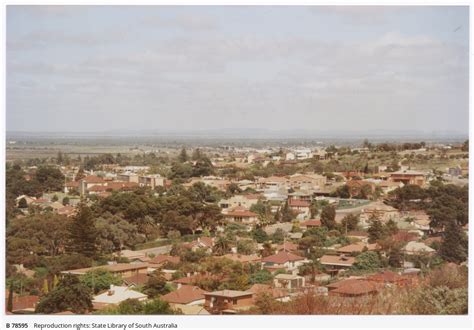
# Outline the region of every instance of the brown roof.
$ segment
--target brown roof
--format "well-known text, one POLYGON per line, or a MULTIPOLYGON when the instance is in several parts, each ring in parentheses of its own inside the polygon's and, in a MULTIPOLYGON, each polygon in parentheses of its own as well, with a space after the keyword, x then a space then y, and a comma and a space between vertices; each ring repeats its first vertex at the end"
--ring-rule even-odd
POLYGON ((344 266, 351 266, 353 265, 355 261, 355 257, 345 256, 344 256, 323 255, 320 259, 320 263, 323 264, 329 265, 344 266))
POLYGON ((160 297, 160 299, 169 303, 186 304, 199 300, 203 300, 205 298, 204 295, 207 292, 198 287, 189 285, 184 285, 175 291, 169 293, 160 297))
POLYGON ((160 255, 158 255, 156 256, 150 260, 149 261, 150 264, 160 264, 168 262, 175 264, 178 264, 180 261, 180 257, 178 256, 160 255))
POLYGON ((390 271, 382 271, 380 273, 368 276, 367 280, 371 281, 387 283, 395 283, 399 282, 403 280, 402 276, 394 272, 390 271))
POLYGON ((104 183, 105 181, 104 179, 94 175, 91 175, 84 177, 82 180, 87 183, 104 183))
POLYGON ((222 290, 220 291, 208 292, 203 295, 208 296, 216 296, 230 298, 234 298, 246 296, 251 295, 253 295, 253 292, 246 291, 230 290, 222 290))
POLYGON ((283 264, 290 261, 298 261, 303 260, 306 258, 284 251, 279 251, 279 252, 273 255, 271 255, 262 259, 262 262, 267 262, 279 264, 283 264))
POLYGON ((129 277, 124 277, 122 278, 124 282, 128 285, 132 285, 133 284, 138 285, 142 285, 148 283, 149 276, 147 275, 149 274, 143 274, 139 273, 129 277))
POLYGON ((224 216, 235 217, 257 217, 257 214, 253 212, 246 210, 234 210, 229 212, 224 216))
POLYGON ((321 221, 317 219, 311 219, 301 223, 301 226, 306 227, 320 227, 321 225, 321 221))
POLYGON ((177 279, 172 282, 174 283, 181 284, 185 284, 192 285, 200 281, 200 280, 211 279, 219 280, 222 278, 216 275, 198 274, 196 275, 188 276, 177 279))
POLYGON ((418 240, 418 235, 414 233, 411 233, 407 231, 401 230, 399 230, 396 234, 392 235, 392 239, 395 241, 400 242, 407 242, 414 241, 418 240))
POLYGON ((113 273, 116 272, 124 272, 124 271, 140 269, 148 268, 148 263, 130 264, 122 263, 120 264, 104 265, 95 267, 83 268, 64 271, 61 273, 79 274, 77 275, 84 274, 89 271, 97 269, 104 269, 109 271, 113 273))
POLYGON ((377 292, 379 290, 380 286, 373 282, 360 279, 349 279, 328 285, 328 288, 335 288, 330 292, 343 295, 351 295, 351 296, 368 294, 373 292, 377 292))
POLYGON ((73 187, 71 188, 79 187, 79 182, 77 181, 69 181, 71 182, 66 182, 65 186, 68 187, 73 187))

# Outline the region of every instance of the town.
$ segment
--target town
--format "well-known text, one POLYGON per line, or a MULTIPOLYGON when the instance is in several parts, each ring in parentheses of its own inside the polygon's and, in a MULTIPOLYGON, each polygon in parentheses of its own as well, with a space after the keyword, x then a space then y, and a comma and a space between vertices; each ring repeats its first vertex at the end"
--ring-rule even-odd
POLYGON ((301 144, 260 142, 257 146, 244 142, 184 145, 178 142, 171 145, 134 147, 119 153, 89 153, 38 147, 35 143, 29 153, 20 147, 22 143, 9 139, 7 143, 6 188, 6 313, 67 315, 72 314, 174 314, 178 315, 267 314, 467 314, 468 202, 468 142, 410 141, 372 142, 366 139, 337 144, 318 142, 301 144))

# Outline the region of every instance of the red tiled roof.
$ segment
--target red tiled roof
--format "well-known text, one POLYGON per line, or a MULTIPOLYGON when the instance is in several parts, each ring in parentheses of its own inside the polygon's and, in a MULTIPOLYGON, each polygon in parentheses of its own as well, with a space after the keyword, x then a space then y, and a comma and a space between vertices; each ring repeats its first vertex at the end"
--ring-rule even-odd
POLYGON ((402 276, 394 272, 390 271, 384 271, 377 274, 371 275, 367 277, 367 280, 378 282, 387 283, 394 283, 399 282, 403 280, 402 276))
POLYGON ((76 188, 74 187, 79 187, 79 182, 77 181, 69 181, 71 182, 66 182, 65 186, 67 187, 76 188))
POLYGON ((283 264, 287 262, 304 260, 305 258, 285 251, 281 251, 273 255, 271 255, 262 259, 262 262, 267 262, 279 264, 283 264))
POLYGON ((395 241, 400 242, 407 242, 414 241, 418 240, 418 235, 414 233, 411 233, 407 231, 399 230, 396 234, 392 235, 392 239, 395 241))
POLYGON ((105 181, 104 179, 94 175, 91 175, 84 177, 82 180, 87 183, 104 183, 105 181))
POLYGON ((149 278, 148 274, 136 273, 138 274, 132 275, 134 276, 124 277, 122 278, 125 283, 129 285, 133 284, 138 285, 143 285, 147 283, 149 278))
POLYGON ((188 304, 196 301, 205 299, 204 294, 207 292, 198 287, 189 285, 183 285, 175 291, 169 293, 160 297, 160 299, 169 303, 180 304, 188 304))

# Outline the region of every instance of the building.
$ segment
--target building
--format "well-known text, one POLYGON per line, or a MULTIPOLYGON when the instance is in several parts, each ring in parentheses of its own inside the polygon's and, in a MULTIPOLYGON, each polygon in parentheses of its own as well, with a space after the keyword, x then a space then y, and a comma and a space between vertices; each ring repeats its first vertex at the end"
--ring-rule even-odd
POLYGON ((138 274, 147 274, 149 265, 148 263, 140 263, 132 264, 120 263, 118 264, 104 265, 95 267, 83 268, 71 270, 63 271, 60 273, 64 274, 83 275, 90 271, 100 269, 104 269, 114 274, 119 275, 123 277, 130 277, 134 276, 138 274))
POLYGON ((271 271, 275 271, 281 269, 285 270, 285 271, 297 273, 299 267, 309 261, 304 257, 285 251, 280 251, 275 254, 262 258, 262 267, 271 271))
POLYGON ((160 297, 160 299, 167 302, 171 304, 190 305, 203 305, 205 301, 205 296, 203 295, 207 292, 196 286, 188 285, 182 285, 180 288, 167 294, 160 297))
POLYGON ((225 219, 230 222, 240 223, 245 224, 251 224, 249 225, 256 224, 258 221, 258 216, 257 214, 242 207, 237 207, 223 214, 225 219))
POLYGON ((424 186, 426 182, 425 176, 426 175, 422 172, 411 170, 402 170, 395 172, 391 173, 389 180, 393 182, 401 182, 406 185, 408 184, 413 185, 424 186))
POLYGON ((109 289, 93 297, 92 304, 93 302, 94 309, 101 309, 111 305, 117 305, 126 300, 132 299, 133 300, 143 301, 147 300, 147 295, 134 290, 127 286, 117 286, 111 285, 109 289))
POLYGON ((236 314, 239 310, 246 309, 250 308, 254 303, 253 297, 254 293, 249 291, 224 290, 206 293, 204 294, 205 298, 205 308, 212 314, 236 314))
POLYGON ((283 288, 292 291, 296 289, 301 289, 305 284, 305 278, 301 276, 290 274, 279 274, 274 277, 274 284, 275 288, 283 288))
POLYGON ((321 265, 326 266, 327 269, 329 273, 333 274, 337 274, 340 270, 351 268, 355 261, 355 257, 348 256, 342 255, 335 256, 333 255, 323 255, 320 259, 320 261, 321 265))
POLYGON ((375 294, 380 290, 381 286, 379 283, 362 279, 348 279, 329 284, 327 287, 329 291, 329 295, 335 296, 350 297, 357 297, 370 295, 375 294))

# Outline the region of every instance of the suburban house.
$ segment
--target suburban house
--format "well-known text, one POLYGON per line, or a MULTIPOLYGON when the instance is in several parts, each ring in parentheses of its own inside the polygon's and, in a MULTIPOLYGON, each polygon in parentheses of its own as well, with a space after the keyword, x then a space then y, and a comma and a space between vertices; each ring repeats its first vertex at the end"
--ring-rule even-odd
POLYGON ((199 249, 206 249, 210 254, 212 251, 212 249, 215 243, 215 238, 211 237, 198 237, 197 239, 189 243, 185 243, 181 245, 184 247, 190 249, 193 251, 195 251, 199 249))
POLYGON ((320 190, 325 187, 326 181, 326 177, 318 174, 295 174, 289 177, 289 184, 292 189, 297 190, 320 190))
POLYGON ((413 185, 424 186, 426 182, 425 174, 423 172, 412 170, 399 170, 401 171, 394 172, 390 174, 390 176, 389 180, 393 182, 401 182, 406 185, 408 184, 413 185))
POLYGON ((289 208, 295 212, 296 212, 304 217, 309 217, 310 211, 310 203, 306 201, 302 200, 290 199, 288 200, 288 204, 289 208))
POLYGON ((262 190, 268 190, 277 191, 281 189, 287 189, 288 184, 288 180, 286 177, 270 176, 272 177, 264 178, 259 178, 257 181, 257 189, 262 190))
POLYGON ((424 254, 433 254, 437 251, 432 248, 421 242, 410 241, 407 244, 402 250, 405 254, 409 255, 424 254))
POLYGON ((285 251, 280 251, 275 254, 262 258, 262 267, 270 271, 275 271, 281 269, 289 272, 296 273, 299 267, 309 261, 304 257, 285 251))
POLYGON ((114 274, 119 275, 123 277, 131 277, 137 274, 147 274, 149 265, 146 263, 129 264, 123 263, 119 263, 117 264, 105 265, 94 267, 76 269, 72 270, 62 271, 61 274, 83 275, 90 271, 100 269, 104 269, 114 274))
POLYGON ((257 203, 262 196, 263 195, 254 194, 250 194, 248 195, 235 195, 228 199, 224 199, 219 202, 219 206, 223 209, 232 209, 238 207, 242 207, 246 209, 250 209, 251 206, 257 203))
POLYGON ((254 293, 249 291, 225 290, 210 292, 204 294, 205 298, 205 308, 212 314, 236 314, 239 310, 246 309, 253 306, 254 302, 253 297, 254 293))
POLYGON ((102 178, 94 175, 89 175, 80 180, 79 181, 79 193, 82 195, 86 194, 92 186, 104 186, 106 185, 106 181, 102 178))
POLYGON ((140 301, 144 301, 148 299, 146 295, 137 291, 132 290, 129 286, 117 286, 111 285, 109 289, 93 297, 92 304, 93 302, 94 309, 101 309, 111 305, 117 305, 126 300, 131 299, 140 301))
POLYGON ((207 292, 196 286, 188 285, 182 285, 180 288, 167 294, 160 297, 160 299, 167 302, 171 304, 190 305, 195 305, 204 304, 205 300, 204 294, 207 292))
POLYGON ((343 255, 333 256, 335 255, 323 255, 320 259, 320 261, 321 265, 326 266, 327 269, 330 274, 336 274, 341 270, 350 268, 354 263, 355 261, 355 257, 354 257, 343 255))
POLYGON ((258 221, 258 216, 257 214, 242 207, 237 207, 232 210, 228 211, 227 213, 223 214, 225 219, 230 222, 240 223, 247 224, 256 224, 258 221))
POLYGON ((321 227, 321 221, 317 219, 311 219, 300 223, 300 227, 307 229, 315 228, 320 227, 321 227))
POLYGON ((181 261, 179 256, 162 255, 158 255, 149 260, 150 267, 162 267, 166 264, 168 263, 175 264, 179 264, 180 262, 181 261))
POLYGON ((301 276, 290 274, 279 274, 274 277, 274 284, 275 288, 283 288, 292 291, 296 289, 299 289, 305 286, 305 278, 301 276))
POLYGON ((254 299, 258 297, 259 295, 264 294, 270 294, 276 301, 285 302, 286 302, 290 300, 290 296, 288 290, 276 288, 274 288, 267 284, 255 284, 246 291, 248 291, 254 293, 254 299))

